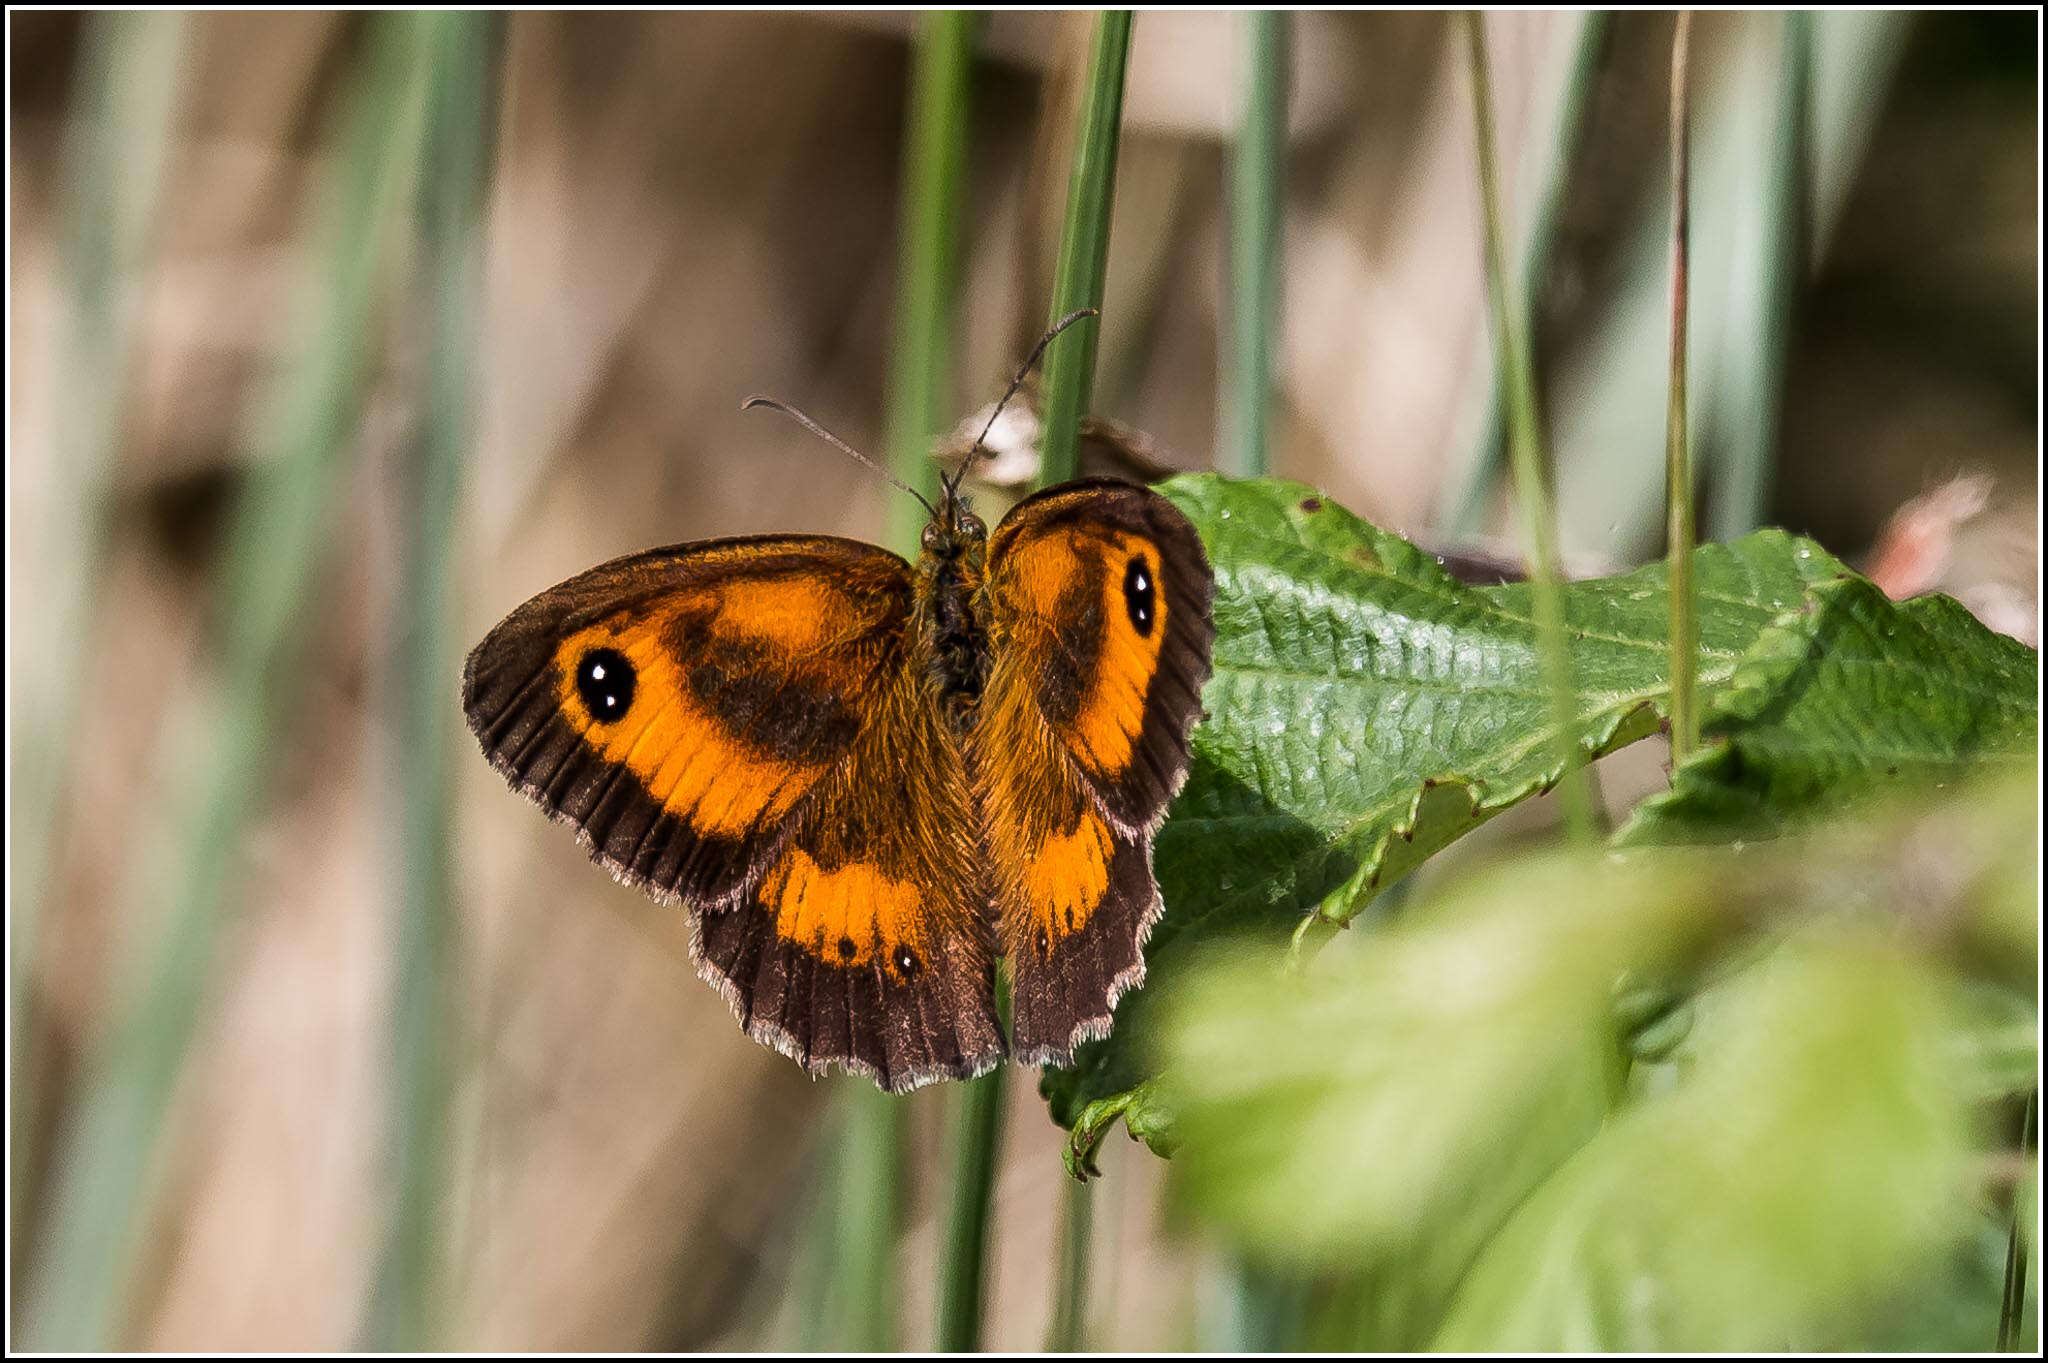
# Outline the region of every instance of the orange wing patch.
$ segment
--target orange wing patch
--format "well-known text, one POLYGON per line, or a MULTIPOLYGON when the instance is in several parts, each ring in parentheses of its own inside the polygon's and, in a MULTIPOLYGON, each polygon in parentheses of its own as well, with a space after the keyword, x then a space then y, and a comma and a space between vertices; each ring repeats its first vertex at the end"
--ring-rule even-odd
POLYGON ((1086 928, 1108 890, 1115 849, 1111 828, 1087 801, 1044 726, 1030 722, 1028 704, 1006 703, 1001 692, 990 695, 996 705, 980 738, 984 758, 980 768, 990 860, 996 875, 996 902, 1005 940, 1015 949, 1027 944, 1041 954, 1086 928))
POLYGON ((1103 629, 1095 673, 1076 710, 1074 724, 1084 762, 1099 775, 1116 776, 1128 769, 1144 720, 1147 700, 1167 628, 1168 605, 1163 592, 1154 591, 1153 619, 1143 634, 1132 621, 1125 591, 1126 575, 1141 569, 1151 583, 1161 582, 1158 549, 1148 540, 1121 532, 1107 536, 1106 571, 1100 573, 1103 629))
POLYGON ((874 866, 856 863, 829 870, 822 867, 803 849, 792 847, 770 870, 761 890, 761 901, 774 913, 777 935, 834 965, 856 967, 869 965, 878 955, 887 959, 895 947, 909 945, 922 956, 919 926, 923 912, 923 898, 914 883, 889 876, 874 866))
POLYGON ((877 620, 846 609, 836 596, 823 593, 816 582, 798 577, 734 582, 718 593, 714 632, 729 639, 753 641, 776 650, 799 654, 835 647, 875 629, 877 620))
MULTIPOLYGON (((854 747, 895 713, 881 699, 920 674, 911 662, 912 573, 908 563, 880 548, 826 537, 787 535, 674 546, 614 559, 539 594, 513 611, 471 652, 463 674, 462 707, 488 758, 517 790, 578 830, 593 858, 624 880, 713 916, 748 909, 747 920, 776 942, 775 911, 758 901, 758 890, 854 747)), ((875 860, 844 840, 810 851, 824 868, 875 860)), ((933 892, 901 859, 883 870, 933 892)), ((734 965, 746 978, 725 983, 738 992, 754 984, 751 961, 734 965)), ((846 828, 843 814, 815 827, 846 828)))
POLYGON ((1062 599, 1083 563, 1077 554, 1079 535, 1068 532, 1039 536, 1017 543, 1005 565, 1012 573, 1023 607, 1047 621, 1059 620, 1062 599))
POLYGON ((1049 835, 1024 858, 1023 875, 1025 906, 1039 930, 1054 938, 1079 931, 1100 902, 1107 887, 1113 847, 1109 828, 1094 812, 1083 810, 1070 832, 1049 835))
MULTIPOLYGON (((648 610, 621 613, 570 633, 555 647, 556 701, 562 714, 601 760, 628 769, 655 803, 705 836, 732 837, 781 821, 808 792, 859 727, 859 707, 883 654, 871 641, 888 636, 897 602, 884 591, 846 591, 857 571, 834 578, 806 572, 731 578, 714 586, 679 589, 648 610), (602 649, 623 658, 629 691, 615 716, 592 713, 607 689, 586 697, 581 668, 602 649)), ((713 550, 705 559, 745 563, 747 554, 713 550)))
POLYGON ((729 911, 702 915, 694 952, 701 971, 718 985, 749 1033, 818 1073, 833 1061, 871 1075, 884 1087, 900 1093, 932 1079, 978 1074, 1007 1052, 995 1010, 991 924, 986 921, 987 891, 963 748, 945 720, 929 651, 915 635, 862 698, 867 722, 791 815, 758 883, 729 911))
POLYGON ((655 802, 707 835, 732 836, 785 816, 825 770, 825 764, 776 760, 757 751, 693 695, 680 663, 651 622, 640 622, 621 630, 599 624, 568 637, 557 650, 560 709, 602 759, 629 767, 655 802), (617 650, 633 665, 637 703, 618 723, 603 723, 590 714, 577 688, 580 661, 599 647, 617 650))

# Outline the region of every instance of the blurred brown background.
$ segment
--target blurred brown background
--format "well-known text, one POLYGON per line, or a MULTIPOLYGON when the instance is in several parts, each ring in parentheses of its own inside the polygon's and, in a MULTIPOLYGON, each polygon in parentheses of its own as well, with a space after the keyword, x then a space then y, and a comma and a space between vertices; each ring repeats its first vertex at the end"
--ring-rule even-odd
MULTIPOLYGON (((787 423, 737 408, 755 390, 796 402, 865 450, 878 448, 895 267, 910 14, 519 14, 509 19, 485 254, 478 438, 467 470, 459 542, 463 648, 526 596, 604 558, 656 543, 781 529, 879 536, 888 487, 787 423)), ((688 964, 685 920, 611 883, 462 744, 457 826, 459 1041, 451 1344, 473 1349, 745 1346, 795 1337, 786 1290, 835 1090, 746 1040, 688 964)), ((338 1348, 357 1338, 384 1208, 380 1138, 391 948, 374 642, 396 593, 385 490, 419 357, 395 324, 353 444, 335 548, 310 600, 312 654, 273 785, 237 858, 238 896, 192 1063, 180 1081, 133 1344, 162 1349, 338 1348)), ((305 200, 326 169, 331 108, 361 59, 365 15, 212 13, 182 25, 155 213, 125 293, 132 348, 98 376, 119 398, 112 513, 84 620, 90 641, 32 982, 45 1132, 55 1132, 128 945, 152 940, 124 888, 172 803, 159 760, 165 716, 208 687, 221 633, 209 589, 228 505, 248 472, 242 417, 253 393, 299 344, 279 303, 306 268, 305 200)), ((1818 33, 1812 230, 1789 337, 1771 518, 1860 559, 1903 505, 1964 472, 1985 477, 1984 495, 1937 505, 1929 585, 1956 592, 2011 633, 2037 629, 2038 80, 2032 15, 1874 16, 1818 33)), ((1275 465, 1394 530, 1439 537, 1447 488, 1466 465, 1489 378, 1469 93, 1448 15, 1296 16, 1275 465)), ((1669 16, 1617 16, 1601 57, 1537 316, 1567 549, 1622 564, 1661 549, 1663 352, 1633 318, 1661 322, 1661 259, 1635 245, 1661 224, 1669 16)), ((1096 409, 1154 434, 1182 468, 1209 464, 1239 28, 1227 14, 1142 14, 1134 41, 1096 409)), ((33 634, 39 576, 65 531, 56 465, 78 375, 64 372, 66 169, 85 17, 11 13, 10 612, 33 634)), ((1051 154, 1081 28, 1060 14, 998 14, 985 26, 977 71, 955 409, 991 401, 1043 322, 1063 179, 1051 154)), ((1155 1163, 1114 1141, 1098 1212, 1097 1343, 1167 1348, 1196 1342, 1206 1255, 1161 1222, 1155 1163)), ((998 1196, 991 1346, 1036 1348, 1049 1300, 1059 1136, 1019 1075, 998 1196)), ((1700 19, 1696 313, 1714 317, 1717 194, 1741 196, 1740 120, 1776 17, 1713 13, 1700 19)), ((1504 174, 1513 177, 1559 66, 1564 18, 1520 13, 1489 20, 1504 174)), ((911 1098, 917 1139, 904 1261, 906 1342, 928 1339, 944 1094, 911 1098)), ((1744 339, 1694 333, 1706 366, 1744 339)), ((43 660, 11 651, 10 687, 43 660)), ((15 1241, 16 1290, 36 1240, 15 1241)))

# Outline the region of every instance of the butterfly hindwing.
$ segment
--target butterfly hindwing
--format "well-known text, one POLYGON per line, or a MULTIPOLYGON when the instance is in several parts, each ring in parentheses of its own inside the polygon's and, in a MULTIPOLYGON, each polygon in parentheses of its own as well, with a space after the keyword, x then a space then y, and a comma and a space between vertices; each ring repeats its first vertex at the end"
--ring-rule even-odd
POLYGON ((464 678, 464 709, 488 756, 513 785, 579 831, 595 861, 661 899, 686 901, 698 915, 697 961, 753 1034, 815 1070, 839 1060, 893 1088, 988 1067, 1004 1049, 994 1023, 990 947, 975 896, 968 789, 957 742, 947 733, 912 631, 910 566, 880 548, 828 537, 774 537, 693 544, 632 555, 583 573, 521 605, 472 652, 464 678))
POLYGON ((913 654, 892 676, 888 693, 870 695, 870 721, 844 760, 798 810, 793 830, 750 895, 734 912, 703 917, 696 951, 704 971, 719 985, 751 1034, 820 1073, 830 1061, 868 1074, 888 1090, 903 1091, 934 1079, 968 1077, 996 1063, 1006 1051, 994 1007, 993 956, 974 844, 966 774, 959 744, 945 725, 926 670, 913 654))
POLYGON ((1150 864, 1151 839, 1186 774, 1189 738, 1210 669, 1212 577, 1199 539, 1186 517, 1161 496, 1131 484, 1101 478, 1063 485, 1019 503, 992 536, 983 596, 992 664, 973 739, 1001 943, 1013 962, 1013 1044, 1020 1060, 1063 1063, 1080 1040, 1107 1032, 1117 997, 1143 978, 1142 944, 1162 909, 1150 864))

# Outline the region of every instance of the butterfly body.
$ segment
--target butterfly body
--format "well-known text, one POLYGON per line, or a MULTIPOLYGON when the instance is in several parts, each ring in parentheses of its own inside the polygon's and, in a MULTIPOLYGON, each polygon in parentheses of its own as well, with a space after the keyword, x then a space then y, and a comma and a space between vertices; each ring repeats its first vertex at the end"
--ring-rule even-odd
POLYGON ((940 684, 950 720, 958 732, 966 732, 985 683, 988 663, 987 634, 981 623, 987 607, 975 600, 985 581, 986 531, 981 521, 969 513, 942 514, 928 525, 916 571, 919 631, 930 643, 932 672, 940 684))
POLYGON ((1117 997, 1143 977, 1142 945, 1161 908, 1150 865, 1151 838, 1185 775, 1190 731, 1209 670, 1211 575, 1200 542, 1186 518, 1155 492, 1098 478, 1051 489, 1017 505, 991 535, 951 492, 936 512, 915 566, 878 547, 825 536, 780 536, 680 545, 614 560, 546 591, 515 610, 470 655, 463 705, 488 757, 516 787, 578 831, 596 861, 660 899, 685 902, 697 922, 693 954, 751 1034, 818 1072, 837 1062, 895 1090, 982 1071, 1003 1058, 1063 1062, 1081 1039, 1106 1032, 1117 997), (1010 958, 1015 1009, 1008 1038, 996 1014, 996 957, 1010 958))

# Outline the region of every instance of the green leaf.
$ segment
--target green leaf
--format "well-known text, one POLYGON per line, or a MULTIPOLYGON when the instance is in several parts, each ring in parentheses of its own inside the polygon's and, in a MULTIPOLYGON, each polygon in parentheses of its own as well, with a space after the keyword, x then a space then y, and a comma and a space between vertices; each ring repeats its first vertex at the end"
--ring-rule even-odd
MULTIPOLYGON (((1843 1322, 1839 1337, 1815 1341, 1817 1350, 1830 1353, 1982 1354, 1993 1348, 1996 1340, 1996 1317, 2004 1283, 2010 1230, 2008 1220, 1979 1209, 1973 1211, 1972 1224, 1945 1253, 1914 1265, 1875 1308, 1843 1322)), ((2038 1324, 2031 1293, 2018 1351, 2032 1353, 2038 1324)))
POLYGON ((1596 1134, 1608 1115, 1618 1052, 1614 983, 1627 972, 1658 969, 1679 960, 1711 920, 1705 854, 1657 849, 1620 864, 1555 854, 1481 876, 1376 934, 1365 950, 1330 950, 1297 975, 1267 956, 1224 952, 1202 962, 1162 1016, 1169 1064, 1150 1086, 1175 1114, 1174 1188, 1182 1201, 1261 1261, 1314 1270, 1342 1266, 1366 1272, 1354 1347, 1401 1350, 1426 1342, 1450 1294, 1488 1237, 1553 1170, 1596 1134))
MULTIPOLYGON (((1058 1122, 1071 1127, 1086 1103, 1127 1091, 1151 1074, 1144 1017, 1197 944, 1244 933, 1283 938, 1310 908, 1346 923, 1388 885, 1484 820, 1555 783, 1561 770, 1526 585, 1466 588, 1417 546, 1373 527, 1299 483, 1193 475, 1161 486, 1201 532, 1217 575, 1215 674, 1203 696, 1209 719, 1196 731, 1189 781, 1155 844, 1155 865, 1167 909, 1147 948, 1148 987, 1125 998, 1112 1037, 1081 1049, 1071 1069, 1048 1071, 1042 1085, 1058 1122)), ((1655 731, 1667 687, 1665 568, 1659 563, 1618 578, 1569 584, 1564 597, 1574 683, 1572 737, 1579 752, 1595 757, 1655 731)), ((1702 694, 1726 684, 1765 630, 1803 604, 1808 589, 1847 571, 1811 542, 1765 530, 1730 546, 1704 545, 1696 555, 1702 694)))
POLYGON ((1456 1351, 1740 1351, 1814 1348, 1885 1299, 1907 1270, 1945 1252, 1964 1233, 1967 1144, 1961 1096, 1948 1081, 1940 989, 1928 968, 1880 939, 1850 937, 1792 945, 1730 981, 1716 1007, 1704 1010, 1698 1065, 1676 1088, 1619 1116, 1517 1212, 1470 1271, 1432 1347, 1456 1351))
POLYGON ((1930 596, 1894 605, 1869 581, 1851 577, 1815 585, 1806 604, 1766 629, 1734 675, 1712 698, 1702 722, 1703 748, 1674 771, 1672 790, 1643 802, 1616 839, 1621 843, 1712 841, 1773 836, 1796 821, 1836 811, 1844 802, 1893 784, 1929 786, 1956 779, 1977 763, 2031 768, 2036 750, 2038 655, 2030 648, 1988 629, 1948 596, 1930 596))
POLYGON ((2035 1085, 2038 1073, 2040 1021, 2033 994, 2023 995, 1976 979, 1960 984, 1951 1005, 1956 1027, 1948 1043, 1960 1085, 1973 1097, 1982 1100, 2022 1097, 2035 1085))
POLYGON ((1082 1182, 1100 1175, 1095 1158, 1103 1141, 1120 1119, 1133 1139, 1143 1141, 1158 1154, 1170 1155, 1177 1144, 1174 1110, 1161 1096, 1157 1078, 1138 1084, 1129 1090, 1087 1103, 1075 1117, 1063 1158, 1069 1174, 1082 1182))

